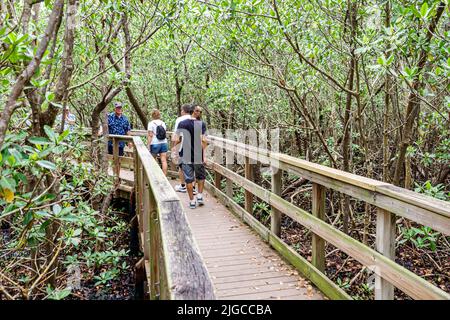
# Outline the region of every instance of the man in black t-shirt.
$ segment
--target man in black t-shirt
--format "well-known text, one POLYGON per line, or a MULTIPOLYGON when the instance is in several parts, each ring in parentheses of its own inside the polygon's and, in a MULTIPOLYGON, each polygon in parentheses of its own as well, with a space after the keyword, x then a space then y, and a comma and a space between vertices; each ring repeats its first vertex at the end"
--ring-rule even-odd
POLYGON ((206 136, 206 126, 204 122, 192 117, 189 119, 184 120, 179 123, 176 133, 175 145, 182 143, 182 150, 180 153, 180 162, 190 200, 189 206, 191 209, 195 209, 198 203, 200 206, 204 204, 203 195, 204 181, 206 177, 206 173, 204 164, 205 160, 206 136), (197 181, 198 191, 196 199, 194 199, 193 190, 193 183, 195 179, 197 181), (182 139, 179 137, 182 132, 182 139))

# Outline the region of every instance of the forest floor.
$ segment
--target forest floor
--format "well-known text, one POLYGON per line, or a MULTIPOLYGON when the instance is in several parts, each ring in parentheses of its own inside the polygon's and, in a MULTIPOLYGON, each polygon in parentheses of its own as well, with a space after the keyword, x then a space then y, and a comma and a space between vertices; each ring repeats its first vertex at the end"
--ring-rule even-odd
MULTIPOLYGON (((436 243, 439 249, 434 251, 427 249, 418 249, 408 243, 405 243, 396 247, 396 262, 415 274, 420 276, 445 291, 450 293, 450 261, 449 250, 446 246, 444 236, 436 243)), ((371 287, 373 277, 371 277, 372 272, 367 272, 359 262, 327 243, 326 248, 326 272, 327 276, 340 286, 355 299, 374 299, 374 293, 371 287)), ((311 242, 312 238, 311 234, 307 229, 296 223, 287 217, 284 217, 282 224, 282 237, 285 242, 291 246, 304 257, 311 261, 311 242)), ((412 298, 395 288, 395 299, 408 300, 412 298)), ((369 239, 368 244, 371 248, 374 248, 374 239, 369 239)))
MULTIPOLYGON (((88 267, 84 264, 81 269, 82 278, 79 289, 72 291, 71 299, 90 300, 131 300, 135 299, 135 271, 134 266, 139 259, 138 255, 128 254, 121 257, 119 265, 125 263, 128 267, 120 269, 119 273, 104 283, 98 284, 95 276, 113 271, 117 269, 110 265, 105 265, 99 268, 88 267)), ((129 227, 126 232, 117 233, 113 250, 117 252, 125 251, 129 254, 131 239, 131 235, 129 227)), ((113 210, 112 213, 120 216, 120 220, 129 224, 129 205, 126 200, 120 199, 114 199, 112 205, 113 210)))

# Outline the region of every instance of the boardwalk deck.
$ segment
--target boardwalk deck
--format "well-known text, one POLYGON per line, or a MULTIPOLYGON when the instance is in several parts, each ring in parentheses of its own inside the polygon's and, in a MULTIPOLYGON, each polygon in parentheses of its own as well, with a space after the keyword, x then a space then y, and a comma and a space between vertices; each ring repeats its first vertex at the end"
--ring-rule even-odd
MULTIPOLYGON (((188 193, 178 193, 184 207, 194 237, 212 280, 217 298, 226 300, 230 299, 239 300, 253 299, 257 300, 261 299, 318 300, 325 299, 322 293, 313 286, 310 281, 301 276, 293 267, 280 258, 277 252, 271 248, 252 230, 232 214, 228 209, 205 190, 204 195, 205 205, 194 209, 188 209, 188 193)), ((122 168, 119 175, 123 183, 129 184, 133 182, 133 172, 122 168)), ((174 186, 177 182, 171 179, 170 183, 174 186)), ((112 169, 108 174, 112 175, 112 169)))
MULTIPOLYGON (((332 299, 352 299, 349 295, 323 273, 325 258, 324 241, 328 242, 358 261, 376 274, 375 299, 394 299, 393 289, 397 288, 415 299, 450 299, 450 295, 423 278, 396 263, 393 258, 396 243, 394 233, 396 215, 401 216, 446 234, 450 231, 450 212, 446 203, 427 196, 416 194, 401 188, 262 149, 257 149, 244 144, 211 136, 207 138, 219 151, 224 149, 239 154, 245 154, 246 165, 244 177, 208 159, 208 168, 214 174, 216 186, 226 177, 228 187, 234 183, 246 190, 246 209, 242 208, 225 194, 211 185, 210 193, 205 193, 206 205, 195 210, 187 209, 187 194, 177 194, 172 189, 174 181, 169 182, 152 158, 139 136, 131 138, 135 147, 134 157, 117 158, 117 142, 131 137, 110 135, 115 145, 116 155, 112 158, 115 169, 121 167, 118 194, 129 195, 133 190, 134 181, 133 172, 129 170, 134 164, 139 170, 139 184, 137 188, 138 206, 144 245, 151 244, 155 249, 143 248, 147 255, 160 249, 164 250, 163 259, 153 258, 166 272, 151 268, 156 274, 148 279, 150 292, 157 295, 160 276, 168 278, 161 292, 166 299, 211 299, 215 297, 226 299, 325 299, 325 294, 332 299), (375 250, 340 231, 322 219, 325 202, 324 188, 328 188, 378 207, 376 236, 377 246, 375 250), (252 181, 250 159, 261 161, 260 156, 277 169, 296 173, 313 182, 313 188, 320 191, 312 194, 313 214, 308 212, 281 198, 276 190, 270 191, 252 181), (276 210, 311 230, 316 241, 312 246, 313 263, 308 262, 278 237, 279 229, 276 219, 272 219, 270 229, 265 227, 252 216, 253 209, 251 203, 255 196, 276 210), (309 281, 302 278, 295 270, 299 270, 322 291, 315 290, 309 281), (192 290, 177 290, 193 283, 192 290), (179 240, 173 247, 160 245, 179 240), (181 272, 193 267, 201 272, 181 272), (151 198, 158 202, 158 206, 150 205, 151 198), (180 259, 186 250, 192 253, 180 259), (150 215, 156 215, 157 219, 149 220, 150 215)), ((277 177, 273 174, 272 185, 277 186, 277 177)))
MULTIPOLYGON (((223 205, 207 192, 204 192, 205 205, 194 209, 188 209, 188 195, 184 193, 178 193, 183 204, 194 236, 211 277, 216 291, 217 299, 277 299, 310 300, 324 299, 323 295, 307 280, 300 275, 295 269, 280 258, 276 251, 272 249, 254 232, 237 218, 223 205)), ((175 185, 176 181, 172 180, 170 184, 175 185)))

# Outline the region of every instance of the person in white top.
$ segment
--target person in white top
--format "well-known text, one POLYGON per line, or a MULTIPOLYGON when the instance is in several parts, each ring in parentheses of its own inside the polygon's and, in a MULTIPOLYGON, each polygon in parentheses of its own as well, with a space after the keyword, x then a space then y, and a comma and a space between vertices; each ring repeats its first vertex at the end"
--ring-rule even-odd
MULTIPOLYGON (((174 146, 172 149, 172 156, 173 162, 178 164, 178 169, 180 184, 176 185, 175 188, 176 191, 185 193, 187 192, 186 185, 179 161, 180 161, 180 153, 182 149, 182 144, 175 145, 176 139, 176 135, 172 135, 172 141, 174 146)), ((191 118, 192 110, 193 110, 193 106, 189 104, 184 104, 181 108, 181 116, 176 119, 174 128, 173 132, 177 132, 178 126, 180 122, 191 118)), ((180 133, 180 137, 182 138, 182 133, 180 133)))
POLYGON ((151 114, 153 120, 149 122, 148 127, 148 140, 147 144, 151 154, 155 159, 159 154, 161 161, 162 169, 165 175, 167 175, 167 160, 168 142, 166 136, 166 125, 161 119, 161 115, 159 109, 154 109, 151 114))

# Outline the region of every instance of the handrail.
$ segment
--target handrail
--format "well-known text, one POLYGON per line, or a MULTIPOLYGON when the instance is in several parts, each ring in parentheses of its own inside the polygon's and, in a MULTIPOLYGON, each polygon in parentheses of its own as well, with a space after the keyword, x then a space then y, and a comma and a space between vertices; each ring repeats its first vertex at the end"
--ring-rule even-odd
POLYGON ((387 210, 395 210, 395 214, 399 215, 434 229, 447 235, 450 235, 450 205, 444 201, 424 195, 380 181, 360 176, 340 170, 324 166, 283 154, 278 153, 230 140, 212 136, 207 136, 208 143, 235 153, 244 154, 251 159, 260 161, 282 170, 292 171, 312 181, 387 210))
MULTIPOLYGON (((330 284, 330 280, 324 281, 325 251, 325 241, 329 242, 339 249, 356 259, 376 274, 375 299, 393 299, 394 286, 416 299, 450 299, 450 295, 395 262, 395 215, 399 215, 448 235, 450 234, 450 207, 448 203, 382 182, 323 166, 282 154, 234 141, 208 135, 207 140, 214 149, 214 159, 223 159, 223 150, 245 158, 245 178, 219 164, 208 159, 208 167, 215 172, 215 189, 230 202, 232 198, 232 182, 245 189, 245 210, 232 203, 231 208, 239 211, 239 215, 269 242, 272 246, 297 267, 308 272, 308 276, 321 290, 329 292, 334 289, 330 284), (377 207, 376 251, 347 235, 325 222, 325 196, 326 188, 332 189, 373 205, 377 207), (312 231, 313 235, 312 265, 293 251, 279 238, 281 229, 280 224, 281 214, 285 214, 312 231), (280 197, 281 174, 281 170, 293 172, 313 182, 312 207, 312 215, 280 197), (252 181, 253 165, 250 160, 256 160, 280 170, 272 175, 272 191, 266 190, 252 181), (251 216, 254 195, 272 206, 271 221, 271 231, 266 228, 251 216), (221 178, 226 178, 227 184, 226 195, 221 192, 221 178)), ((140 149, 148 151, 138 137, 131 139, 139 139, 140 149)), ((346 298, 336 290, 333 295, 338 298, 346 298)), ((153 166, 159 167, 153 159, 153 166)), ((135 135, 145 135, 141 131, 135 135)), ((116 139, 120 137, 109 136, 116 139)))
POLYGON ((180 200, 160 168, 139 136, 132 136, 108 135, 113 141, 113 152, 114 166, 119 168, 115 173, 119 178, 120 168, 118 157, 118 144, 121 140, 133 142, 134 150, 133 154, 134 160, 134 179, 136 202, 136 208, 146 269, 149 274, 149 290, 151 299, 190 300, 207 300, 215 299, 213 286, 205 265, 200 255, 198 247, 192 235, 190 226, 180 200))
MULTIPOLYGON (((207 140, 214 149, 214 159, 223 160, 223 150, 245 157, 245 178, 219 164, 208 159, 209 166, 215 173, 215 188, 220 191, 222 177, 226 177, 227 183, 234 183, 244 188, 247 214, 252 214, 253 195, 272 206, 271 229, 268 233, 275 237, 279 236, 281 230, 279 224, 281 214, 285 214, 297 222, 310 229, 313 233, 312 263, 323 273, 325 264, 325 240, 371 269, 376 275, 375 299, 393 299, 393 285, 416 299, 450 299, 450 295, 398 264, 394 262, 395 232, 395 213, 446 234, 450 234, 450 207, 448 203, 379 181, 359 176, 260 148, 242 143, 214 136, 208 136, 207 140), (325 187, 338 191, 377 206, 377 251, 361 243, 325 222, 325 187), (281 173, 272 174, 272 183, 273 193, 252 182, 252 165, 249 160, 256 160, 281 170, 291 171, 313 182, 313 215, 281 198, 280 191, 275 191, 281 182, 281 173)), ((232 194, 228 194, 227 200, 232 199, 232 194)), ((314 282, 321 288, 322 282, 314 282)))

